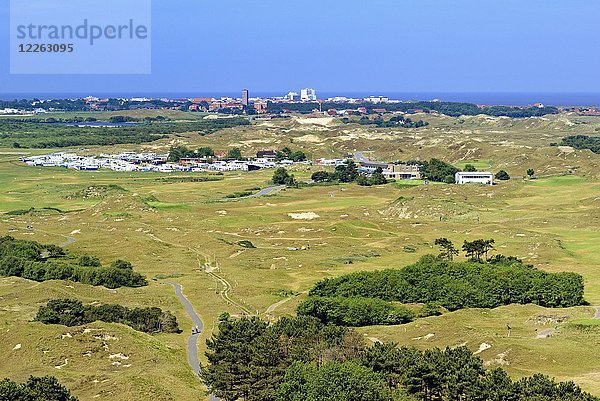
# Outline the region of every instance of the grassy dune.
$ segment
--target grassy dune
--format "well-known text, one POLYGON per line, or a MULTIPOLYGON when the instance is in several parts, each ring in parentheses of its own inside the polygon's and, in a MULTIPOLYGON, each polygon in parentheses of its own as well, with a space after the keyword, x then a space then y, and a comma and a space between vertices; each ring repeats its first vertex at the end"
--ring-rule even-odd
MULTIPOLYGON (((400 267, 414 262, 422 255, 438 252, 433 243, 436 237, 447 237, 460 244, 464 239, 495 238, 498 253, 517 256, 547 271, 576 271, 586 279, 586 299, 593 305, 600 305, 600 263, 598 154, 547 147, 563 134, 592 129, 553 117, 547 120, 518 120, 468 117, 463 120, 429 116, 433 125, 424 130, 381 130, 347 126, 310 126, 287 121, 227 130, 205 137, 190 133, 146 145, 91 148, 88 152, 110 152, 129 149, 165 150, 172 144, 211 146, 217 150, 238 144, 249 154, 257 149, 288 146, 303 149, 315 156, 338 156, 356 149, 374 149, 377 157, 415 158, 440 157, 456 163, 507 169, 513 175, 522 175, 531 166, 541 178, 534 180, 512 180, 493 187, 399 183, 367 188, 354 185, 324 186, 285 190, 274 196, 255 199, 226 199, 228 194, 269 185, 271 172, 225 173, 219 181, 186 182, 186 174, 87 172, 34 168, 20 164, 14 150, 0 150, 0 234, 61 245, 69 235, 77 239, 68 249, 96 254, 106 263, 123 257, 151 280, 147 288, 110 290, 67 282, 36 283, 14 278, 0 278, 0 353, 8 358, 4 375, 19 380, 31 373, 56 375, 83 400, 141 398, 152 393, 158 400, 202 398, 203 387, 189 370, 185 353, 191 323, 167 282, 178 281, 208 327, 198 344, 201 352, 220 312, 240 315, 249 311, 274 318, 291 313, 315 281, 353 271, 400 267), (85 333, 83 328, 45 326, 31 321, 38 306, 56 297, 75 297, 87 302, 119 303, 129 306, 157 306, 176 313, 185 334, 149 336, 119 325, 94 323, 84 328, 103 330, 85 333), (36 211, 14 216, 3 213, 32 208, 36 211), (257 247, 251 250, 235 243, 247 239, 257 247), (95 339, 99 332, 119 340, 95 339), (511 139, 511 143, 498 143, 499 136, 511 139), (319 217, 305 221, 308 212, 319 217), (41 210, 50 206, 61 211, 41 210)), ((592 323, 588 329, 572 322, 590 319, 594 311, 589 307, 556 310, 515 305, 489 310, 464 310, 395 327, 369 327, 360 330, 369 338, 423 347, 466 344, 476 352, 483 342, 492 346, 479 353, 490 366, 503 365, 516 377, 539 371, 564 380, 573 379, 585 389, 600 394, 598 365, 600 332, 592 323), (537 339, 535 334, 560 325, 560 329, 547 338, 537 339), (506 323, 512 325, 511 337, 507 336, 506 323)), ((294 172, 299 179, 307 179, 316 167, 298 167, 294 172)))

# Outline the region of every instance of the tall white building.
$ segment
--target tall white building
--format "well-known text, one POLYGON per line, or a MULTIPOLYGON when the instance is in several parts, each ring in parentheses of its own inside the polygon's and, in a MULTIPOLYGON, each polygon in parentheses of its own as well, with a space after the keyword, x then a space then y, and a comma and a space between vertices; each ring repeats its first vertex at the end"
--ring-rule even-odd
POLYGON ((317 99, 316 92, 314 89, 308 88, 303 88, 305 89, 301 89, 301 101, 316 101, 317 99))

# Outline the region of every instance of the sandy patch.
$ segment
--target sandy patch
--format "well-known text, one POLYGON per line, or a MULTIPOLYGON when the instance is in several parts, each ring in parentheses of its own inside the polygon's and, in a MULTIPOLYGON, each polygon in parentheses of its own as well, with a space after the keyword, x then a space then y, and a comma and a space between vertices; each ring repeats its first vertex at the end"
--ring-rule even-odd
POLYGON ((129 356, 127 356, 121 353, 116 353, 118 354, 113 354, 109 355, 108 359, 115 359, 128 360, 129 358, 129 356))
POLYGON ((305 212, 303 213, 288 213, 288 216, 295 220, 313 220, 321 217, 319 215, 313 212, 305 212))
POLYGON ((506 358, 508 354, 509 351, 506 351, 506 352, 498 354, 497 355, 494 359, 487 361, 483 362, 485 367, 496 366, 506 366, 510 365, 510 363, 506 358))
POLYGON ((330 125, 334 122, 334 118, 325 117, 311 118, 304 118, 298 117, 294 120, 301 124, 305 125, 306 124, 310 124, 326 126, 330 125))
POLYGON ((479 354, 485 351, 486 350, 490 349, 492 347, 491 345, 486 343, 482 343, 479 347, 479 349, 473 354, 475 355, 479 354))
POLYGON ((322 143, 322 139, 317 136, 313 134, 309 134, 293 139, 298 142, 318 143, 322 143))
POLYGON ((414 340, 428 340, 434 337, 436 335, 432 333, 430 333, 428 334, 420 337, 412 338, 414 340))
POLYGON ((559 151, 560 151, 567 154, 573 153, 575 151, 573 147, 567 146, 558 146, 559 151))

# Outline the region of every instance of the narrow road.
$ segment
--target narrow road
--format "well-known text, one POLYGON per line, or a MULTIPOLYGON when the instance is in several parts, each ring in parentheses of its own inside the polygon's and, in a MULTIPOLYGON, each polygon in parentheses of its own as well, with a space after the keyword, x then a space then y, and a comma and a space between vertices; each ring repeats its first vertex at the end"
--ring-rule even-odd
POLYGON ((295 297, 289 297, 269 306, 266 311, 266 314, 270 314, 274 312, 278 307, 286 303, 294 298, 295 297))
POLYGON ((274 186, 265 188, 261 190, 255 194, 249 195, 248 198, 256 198, 266 196, 279 191, 286 187, 285 185, 281 185, 277 186, 274 186))
POLYGON ((536 338, 539 339, 544 339, 549 337, 556 332, 556 328, 550 328, 552 329, 547 329, 542 331, 537 334, 536 338))
MULTIPOLYGON (((201 333, 204 329, 204 323, 195 311, 188 299, 182 294, 182 286, 178 283, 168 283, 173 286, 177 297, 184 306, 186 311, 194 323, 194 326, 198 326, 201 333)), ((196 374, 199 374, 200 368, 197 350, 197 341, 200 333, 195 334, 191 334, 188 339, 188 363, 196 374)))
POLYGON ((358 162, 366 162, 370 161, 368 157, 365 156, 363 152, 355 152, 354 155, 354 160, 358 162))
POLYGON ((598 307, 595 307, 596 312, 594 317, 592 318, 595 319, 600 320, 600 306, 596 306, 598 307))
MULTIPOLYGON (((194 309, 190 302, 182 293, 182 285, 172 282, 168 283, 174 287, 176 296, 184 306, 186 311, 194 323, 194 326, 197 326, 201 333, 204 329, 204 323, 194 309)), ((188 339, 188 362, 193 371, 198 375, 200 372, 200 367, 197 350, 197 343, 200 332, 195 334, 191 334, 188 339)), ((211 394, 210 395, 208 401, 219 401, 220 399, 211 394)))

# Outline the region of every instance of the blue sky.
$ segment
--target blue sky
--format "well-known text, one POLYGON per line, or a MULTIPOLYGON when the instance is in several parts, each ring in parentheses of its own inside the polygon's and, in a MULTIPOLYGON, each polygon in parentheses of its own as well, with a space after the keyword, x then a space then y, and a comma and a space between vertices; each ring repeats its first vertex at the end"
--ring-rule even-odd
MULTIPOLYGON (((209 2, 201 0, 152 0, 152 74, 123 76, 115 75, 10 75, 7 57, 0 58, 0 93, 130 92, 141 93, 164 92, 206 93, 217 92, 237 92, 245 86, 256 92, 282 92, 307 86, 326 92, 600 92, 600 80, 596 78, 600 69, 599 0, 350 0, 222 0, 209 2)), ((9 55, 9 1, 1 1, 0 6, 0 54, 9 55)))

